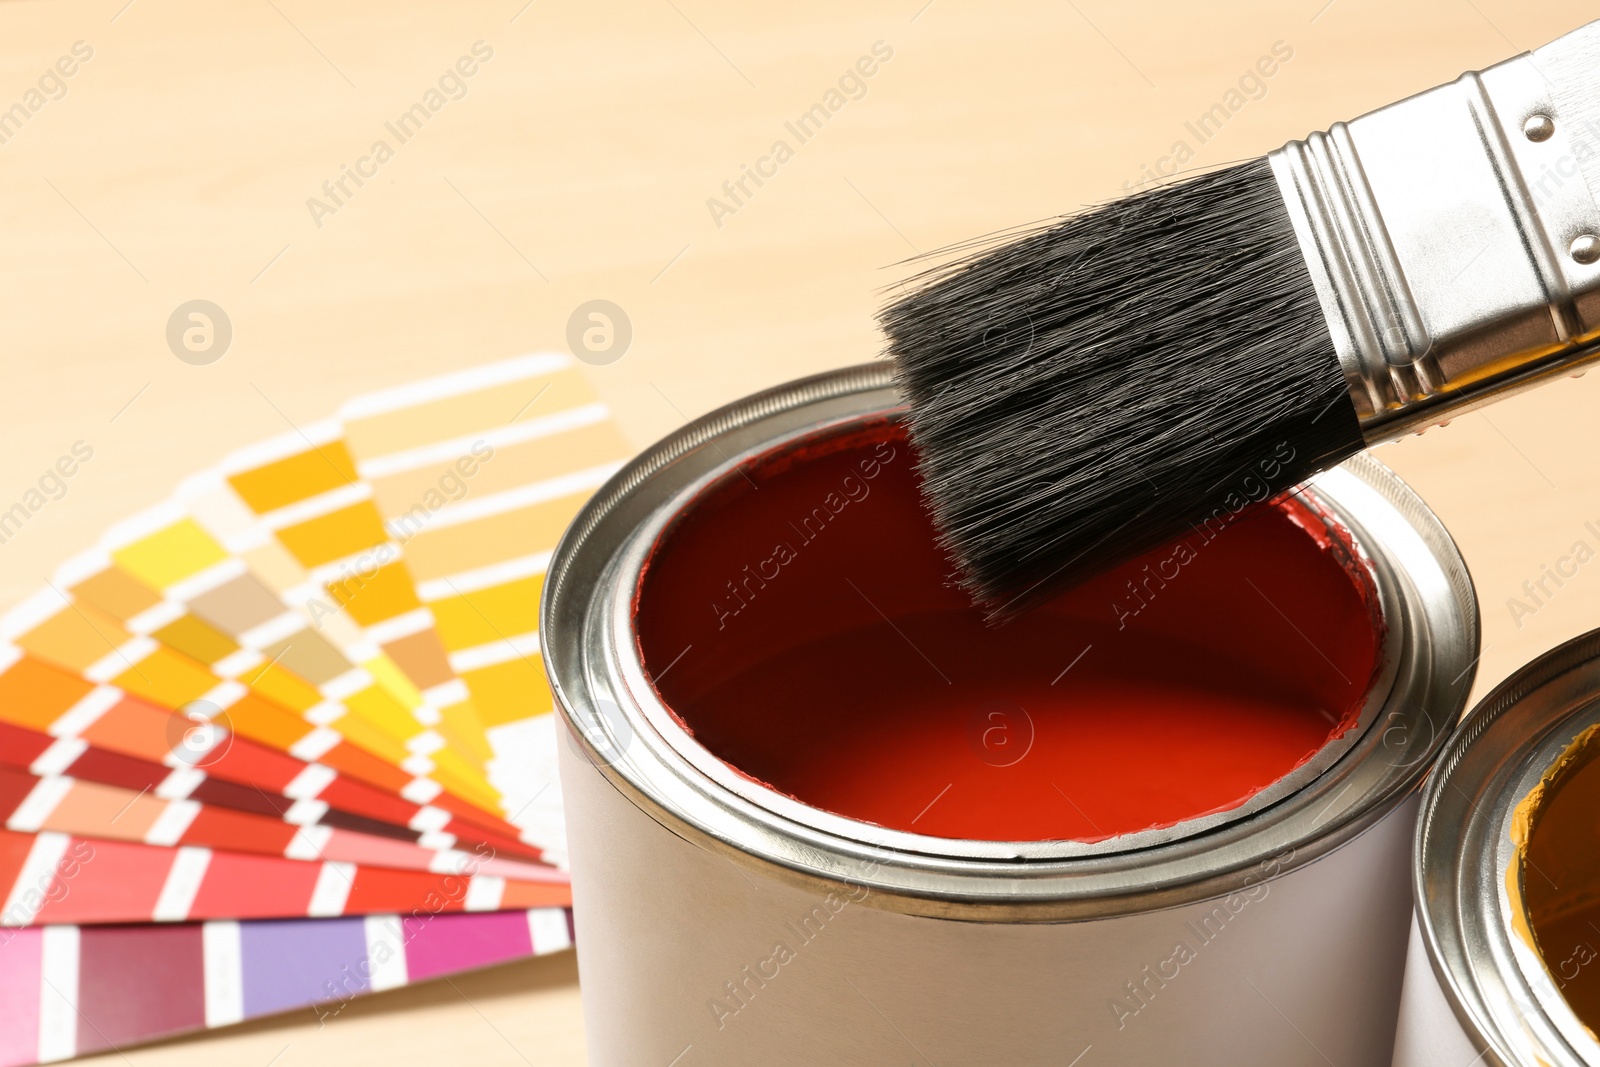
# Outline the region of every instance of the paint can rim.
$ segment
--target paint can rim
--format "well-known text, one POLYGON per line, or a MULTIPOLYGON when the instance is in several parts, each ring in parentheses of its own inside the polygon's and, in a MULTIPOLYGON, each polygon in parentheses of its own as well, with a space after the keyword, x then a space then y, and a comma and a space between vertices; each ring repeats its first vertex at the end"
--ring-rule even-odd
POLYGON ((1479 643, 1476 599, 1461 556, 1438 520, 1390 470, 1365 455, 1315 478, 1307 488, 1352 534, 1373 568, 1386 628, 1385 672, 1357 737, 1315 776, 1272 802, 1171 840, 1089 852, 1071 842, 956 842, 891 831, 835 816, 801 817, 774 800, 727 788, 661 724, 671 718, 649 689, 630 639, 631 580, 643 558, 642 531, 659 529, 678 502, 746 457, 790 436, 877 418, 901 409, 887 363, 851 367, 777 387, 709 414, 663 440, 618 472, 577 517, 553 557, 541 607, 542 651, 560 715, 572 741, 631 802, 679 835, 732 860, 807 887, 862 884, 874 905, 916 914, 989 921, 1060 921, 1172 907, 1238 892, 1314 861, 1368 829, 1410 794, 1429 767, 1467 699, 1479 643))

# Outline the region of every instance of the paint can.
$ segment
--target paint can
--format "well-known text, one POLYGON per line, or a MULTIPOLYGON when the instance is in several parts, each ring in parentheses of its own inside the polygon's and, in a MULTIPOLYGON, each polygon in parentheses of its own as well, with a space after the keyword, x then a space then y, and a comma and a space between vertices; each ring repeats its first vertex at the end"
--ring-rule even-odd
MULTIPOLYGON (((1418 786, 1465 704, 1479 644, 1475 598, 1463 561, 1435 516, 1383 465, 1362 456, 1307 483, 1283 509, 1300 536, 1341 555, 1345 598, 1361 572, 1360 629, 1373 648, 1345 718, 1273 782, 1225 804, 1189 796, 1183 818, 1121 813, 1122 797, 1070 798, 1037 826, 1030 805, 986 805, 982 790, 950 790, 893 818, 871 807, 889 779, 943 758, 952 778, 1001 786, 1044 758, 1074 759, 1075 744, 1050 748, 1058 723, 1125 728, 1087 696, 1051 719, 1006 696, 1008 646, 1033 631, 967 629, 958 638, 987 651, 957 663, 929 638, 921 601, 958 595, 936 579, 882 593, 903 557, 924 560, 932 549, 896 542, 909 507, 890 488, 911 464, 887 365, 829 372, 757 395, 693 422, 620 470, 574 521, 552 561, 542 604, 543 655, 568 735, 561 756, 590 1061, 598 1067, 823 1064, 1387 1064, 1392 1048, 1410 905, 1408 874, 1418 786), (914 716, 888 742, 871 731, 899 694, 843 667, 864 646, 923 674, 919 695, 997 662, 996 704, 973 697, 966 764, 921 743, 914 716), (830 651, 796 674, 792 664, 737 675, 766 695, 720 720, 687 720, 679 697, 790 634, 795 604, 821 603, 805 624, 830 651), (786 481, 847 457, 835 494, 795 504, 789 549, 746 556, 709 521, 726 497, 782 516, 786 481), (828 725, 760 751, 759 774, 735 751, 796 690, 828 725), (782 777, 795 751, 854 752, 857 729, 884 772, 802 783, 782 777), (728 581, 694 596, 693 574, 659 553, 706 536, 705 566, 726 566, 728 581), (957 833, 970 819, 991 819, 1021 840, 957 833), (880 436, 888 453, 842 453, 880 436), (852 563, 848 574, 817 566, 819 559, 852 563), (826 785, 828 804, 796 799, 826 785)), ((1156 557, 1101 590, 1094 619, 1063 613, 1046 624, 1103 644, 1041 643, 1065 668, 1031 683, 1042 694, 1162 674, 1175 656, 1243 694, 1341 673, 1324 651, 1341 641, 1316 597, 1294 605, 1295 588, 1236 548, 1251 526, 1229 513, 1197 559, 1156 557), (1166 619, 1214 601, 1235 613, 1143 659, 1118 660, 1124 631, 1152 641, 1166 619)), ((1152 768, 1184 788, 1225 776, 1223 752, 1215 769, 1184 778, 1177 763, 1152 768)), ((960 729, 940 717, 941 743, 959 743, 960 729)))
POLYGON ((1600 631, 1591 631, 1539 657, 1506 680, 1480 702, 1444 750, 1424 794, 1418 822, 1414 879, 1416 905, 1394 1062, 1397 1067, 1480 1064, 1490 1067, 1567 1067, 1599 1063, 1600 946, 1599 915, 1586 908, 1600 893, 1600 855, 1592 828, 1600 751, 1592 741, 1600 731, 1600 631))

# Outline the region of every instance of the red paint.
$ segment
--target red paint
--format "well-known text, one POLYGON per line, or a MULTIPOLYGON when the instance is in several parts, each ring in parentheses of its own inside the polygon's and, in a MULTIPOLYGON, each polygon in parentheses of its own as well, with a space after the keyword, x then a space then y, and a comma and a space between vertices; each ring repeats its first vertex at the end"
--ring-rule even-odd
MULTIPOLYGON (((152 916, 177 850, 116 841, 92 840, 71 838, 44 894, 45 900, 35 918, 36 925, 148 921, 152 916)), ((33 842, 35 835, 15 835, 33 842)), ((15 892, 15 884, 6 888, 15 892)))
POLYGON ((171 771, 164 766, 90 746, 59 772, 67 776, 136 791, 156 789, 171 771))
MULTIPOLYGON (((14 890, 16 882, 23 870, 33 843, 33 835, 0 831, 0 889, 4 889, 8 894, 14 890)), ((23 893, 30 887, 23 887, 23 893)))
POLYGON ((448 885, 439 875, 423 872, 405 872, 382 868, 360 868, 352 884, 346 903, 346 913, 404 911, 407 903, 430 900, 440 910, 456 911, 462 908, 469 882, 466 877, 449 877, 448 885))
MULTIPOLYGON (((241 852, 280 856, 290 847, 300 830, 278 818, 271 818, 207 805, 202 806, 182 836, 180 844, 241 852)), ((332 859, 346 859, 343 855, 326 857, 332 859)))
POLYGON ((306 764, 295 758, 235 734, 226 749, 207 754, 204 769, 209 776, 215 776, 278 793, 304 771, 306 764))
POLYGON ((37 783, 37 779, 25 771, 12 768, 0 768, 0 824, 4 824, 22 804, 37 783))
POLYGON ((54 739, 48 735, 0 721, 0 763, 25 768, 31 765, 32 761, 49 749, 54 739))
MULTIPOLYGON (((0 899, 24 900, 31 893, 42 899, 36 924, 86 924, 149 922, 178 857, 179 849, 128 842, 70 836, 53 876, 35 887, 18 883, 38 836, 0 830, 0 899)), ((187 913, 176 917, 190 921, 307 917, 324 863, 217 850, 211 853, 187 913)), ((339 914, 350 915, 378 912, 423 913, 464 910, 470 880, 464 876, 354 864, 330 877, 349 878, 351 887, 339 914)), ((567 883, 506 880, 500 903, 501 908, 571 907, 571 888, 567 883)))
MULTIPOLYGON (((188 798, 204 804, 257 814, 280 817, 287 811, 282 799, 278 799, 258 789, 243 786, 213 777, 205 777, 188 794, 188 798)), ((325 824, 334 812, 329 808, 318 821, 325 824)))
POLYGON ((272 918, 306 916, 323 864, 236 853, 214 852, 186 916, 189 920, 272 918))
POLYGON ((667 533, 651 558, 635 601, 639 649, 662 697, 703 745, 741 772, 816 807, 885 826, 938 836, 999 840, 1104 839, 1235 807, 1297 767, 1354 724, 1378 664, 1380 635, 1370 577, 1351 552, 1347 534, 1298 501, 1265 506, 1110 572, 1005 627, 989 628, 947 579, 952 567, 935 545, 902 430, 884 423, 769 454, 708 490, 667 533))

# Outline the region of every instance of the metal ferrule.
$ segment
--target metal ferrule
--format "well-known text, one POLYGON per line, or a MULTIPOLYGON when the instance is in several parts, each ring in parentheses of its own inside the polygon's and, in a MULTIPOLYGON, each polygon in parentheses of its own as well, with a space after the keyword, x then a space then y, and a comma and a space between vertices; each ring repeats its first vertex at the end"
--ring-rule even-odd
POLYGON ((1269 156, 1326 318, 1368 445, 1439 424, 1507 394, 1577 371, 1600 357, 1600 133, 1600 21, 1538 49, 1285 146, 1269 156))

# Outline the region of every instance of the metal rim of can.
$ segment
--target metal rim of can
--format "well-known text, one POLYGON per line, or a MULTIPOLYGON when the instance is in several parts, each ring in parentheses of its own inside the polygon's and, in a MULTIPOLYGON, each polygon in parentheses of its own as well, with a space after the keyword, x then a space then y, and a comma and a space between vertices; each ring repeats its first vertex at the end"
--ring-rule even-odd
POLYGON ((1567 1004, 1545 963, 1514 929, 1515 911, 1506 893, 1507 875, 1517 858, 1510 831, 1516 808, 1580 734, 1600 721, 1600 630, 1594 630, 1552 649, 1507 678, 1477 704, 1440 755, 1438 766, 1425 789, 1417 828, 1413 876, 1417 921, 1433 972, 1462 1029, 1484 1054, 1483 1062, 1508 1067, 1573 1067, 1600 1062, 1600 1045, 1567 1004))
POLYGON ((859 884, 870 888, 873 905, 921 915, 994 921, 1058 921, 1165 908, 1227 894, 1309 863, 1359 835, 1411 793, 1428 769, 1466 702, 1479 647, 1477 604, 1463 560, 1435 515, 1385 466, 1363 455, 1312 480, 1307 489, 1352 535, 1373 570, 1386 625, 1385 669, 1349 742, 1307 781, 1260 807, 1143 847, 1089 848, 1078 842, 972 842, 905 834, 818 811, 744 781, 742 790, 727 789, 720 762, 692 741, 649 688, 631 635, 632 586, 644 556, 645 538, 687 494, 787 438, 902 411, 887 364, 869 364, 818 375, 754 395, 697 420, 649 449, 616 474, 579 513, 552 557, 541 606, 541 647, 556 703, 571 738, 614 786, 659 823, 702 846, 801 886, 859 884))

